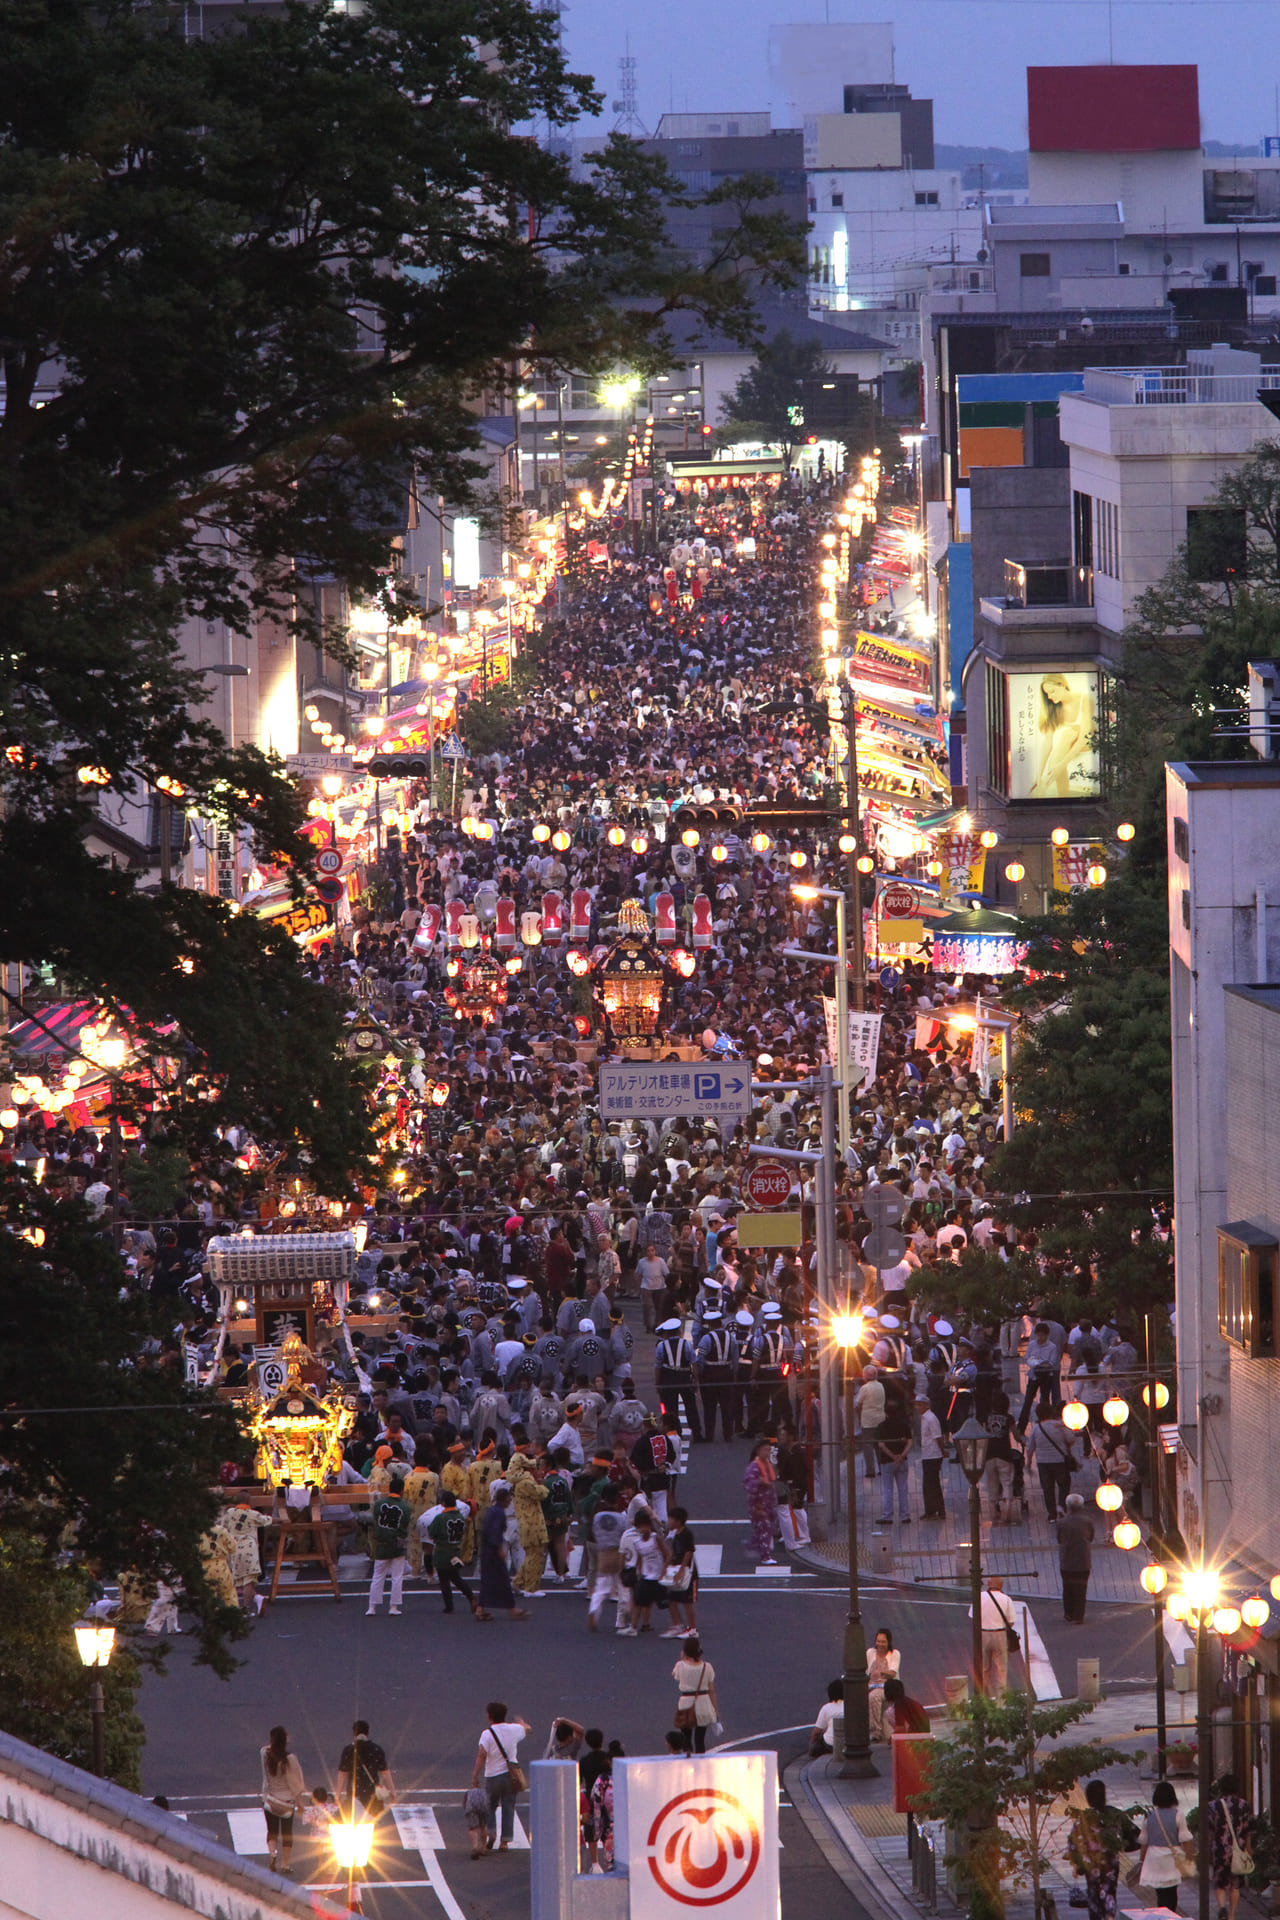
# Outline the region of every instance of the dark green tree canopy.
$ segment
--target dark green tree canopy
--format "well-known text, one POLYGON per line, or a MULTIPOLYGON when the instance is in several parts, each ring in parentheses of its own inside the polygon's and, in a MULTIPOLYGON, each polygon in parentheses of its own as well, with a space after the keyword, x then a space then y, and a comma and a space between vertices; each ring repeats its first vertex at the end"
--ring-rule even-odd
POLYGON ((788 463, 794 447, 805 437, 804 408, 806 385, 830 377, 832 370, 819 344, 799 341, 784 327, 759 348, 754 365, 739 379, 733 393, 723 403, 724 418, 731 424, 756 427, 783 446, 788 463))

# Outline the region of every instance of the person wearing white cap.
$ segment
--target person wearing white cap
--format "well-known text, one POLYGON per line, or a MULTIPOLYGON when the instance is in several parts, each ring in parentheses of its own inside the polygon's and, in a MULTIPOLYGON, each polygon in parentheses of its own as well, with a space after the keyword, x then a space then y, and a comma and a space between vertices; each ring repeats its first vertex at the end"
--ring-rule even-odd
POLYGON ((593 1319, 585 1315, 579 1320, 577 1334, 569 1344, 565 1358, 565 1378, 572 1383, 584 1374, 589 1381, 594 1381, 597 1376, 608 1372, 611 1361, 606 1338, 601 1336, 593 1319))
POLYGON ((748 1431, 753 1437, 768 1431, 774 1431, 787 1418, 786 1377, 793 1343, 782 1322, 781 1308, 775 1303, 766 1303, 761 1312, 759 1328, 753 1334, 748 1350, 751 1373, 751 1387, 748 1410, 748 1431))
POLYGON ((734 1412, 737 1348, 732 1332, 723 1325, 723 1315, 717 1310, 708 1310, 702 1316, 703 1331, 695 1347, 695 1369, 701 1392, 705 1436, 709 1441, 715 1438, 716 1417, 718 1410, 724 1438, 731 1441, 736 1435, 734 1412))
POLYGON ((677 1315, 658 1324, 654 1360, 655 1382, 660 1408, 664 1417, 676 1415, 682 1406, 694 1441, 701 1442, 704 1438, 694 1380, 695 1355, 693 1345, 683 1332, 683 1323, 677 1315))

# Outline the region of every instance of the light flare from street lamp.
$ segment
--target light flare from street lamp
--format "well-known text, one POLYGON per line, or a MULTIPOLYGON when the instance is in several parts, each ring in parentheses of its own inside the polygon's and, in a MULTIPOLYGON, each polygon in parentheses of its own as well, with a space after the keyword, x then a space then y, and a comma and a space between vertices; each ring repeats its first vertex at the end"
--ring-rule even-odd
POLYGON ((836 1345, 847 1351, 856 1348, 861 1338, 862 1330, 862 1317, 857 1314, 837 1314, 832 1317, 831 1326, 832 1338, 836 1345))

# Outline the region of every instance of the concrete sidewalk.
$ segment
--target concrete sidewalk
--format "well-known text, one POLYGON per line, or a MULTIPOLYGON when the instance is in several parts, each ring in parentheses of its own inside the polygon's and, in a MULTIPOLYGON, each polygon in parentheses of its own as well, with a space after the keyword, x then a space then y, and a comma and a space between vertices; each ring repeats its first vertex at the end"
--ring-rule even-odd
MULTIPOLYGON (((968 1587, 968 1487, 957 1465, 944 1462, 943 1481, 946 1519, 924 1521, 920 1462, 911 1460, 910 1520, 881 1521, 881 1483, 864 1477, 859 1461, 858 1500, 859 1569, 867 1576, 917 1585, 968 1587)), ((1028 1475, 1025 1515, 1020 1506, 1013 1524, 996 1525, 984 1495, 980 1558, 984 1573, 1002 1575, 1007 1592, 1029 1599, 1061 1597, 1056 1535, 1047 1518, 1037 1479, 1028 1475)), ((1138 1578, 1146 1557, 1141 1547, 1129 1553, 1112 1545, 1113 1526, 1122 1515, 1103 1513, 1093 1501, 1100 1474, 1091 1461, 1073 1478, 1073 1490, 1082 1494, 1095 1531, 1089 1602, 1147 1603, 1138 1578)), ((788 1546, 788 1516, 782 1510, 782 1539, 794 1561, 826 1573, 849 1567, 844 1517, 840 1517, 831 1539, 806 1546, 788 1546)), ((821 1521, 824 1505, 816 1497, 808 1510, 812 1520, 821 1521)), ((843 1515, 843 1473, 839 1498, 843 1515)))
MULTIPOLYGON (((879 1772, 875 1780, 841 1780, 837 1757, 795 1761, 783 1777, 793 1803, 829 1864, 875 1920, 888 1920, 912 1908, 935 1911, 916 1889, 908 1849, 908 1817, 892 1808, 892 1758, 887 1747, 874 1747, 879 1772)), ((1154 1778, 1154 1691, 1137 1690, 1110 1695, 1063 1737, 1070 1742, 1096 1739, 1132 1752, 1132 1761, 1103 1772, 1111 1804, 1146 1811, 1154 1778)), ((1043 1849, 1050 1862, 1041 1883, 1052 1895, 1060 1917, 1067 1913, 1074 1876, 1065 1850, 1071 1824, 1071 1802, 1057 1803, 1047 1817, 1043 1849)), ((933 1841, 936 1867, 936 1910, 945 1915, 960 1912, 946 1885, 943 1832, 932 1823, 923 1823, 920 1831, 933 1841)), ((1008 1890, 1008 1920, 1035 1920, 1030 1886, 1008 1890)), ((1119 1912, 1139 1912, 1156 1903, 1150 1891, 1120 1886, 1119 1912)), ((1173 1782, 1184 1812, 1196 1803, 1196 1782, 1192 1779, 1173 1782)), ((945 1738, 946 1722, 941 1713, 933 1714, 935 1733, 945 1738)))

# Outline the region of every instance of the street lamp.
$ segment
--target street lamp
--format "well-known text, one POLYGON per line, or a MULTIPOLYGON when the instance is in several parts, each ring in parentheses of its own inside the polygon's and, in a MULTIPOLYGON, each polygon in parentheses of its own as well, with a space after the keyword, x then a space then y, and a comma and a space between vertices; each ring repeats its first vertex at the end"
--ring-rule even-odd
POLYGON ((858 1562, 857 1497, 854 1389, 852 1357, 862 1335, 862 1317, 857 1313, 836 1315, 831 1322, 832 1337, 844 1355, 847 1502, 848 1582, 848 1609, 843 1648, 844 1745, 839 1778, 873 1778, 879 1773, 871 1753, 867 1651, 860 1605, 858 1562))
POLYGON ((980 1534, 981 1517, 979 1487, 986 1465, 990 1436, 972 1413, 953 1436, 957 1458, 969 1487, 970 1559, 970 1576, 972 1615, 972 1650, 975 1696, 985 1693, 982 1650, 982 1601, 980 1534))
MULTIPOLYGON (((851 1144, 851 1118, 850 1109, 852 1090, 850 1082, 846 909, 845 890, 793 882, 791 890, 796 897, 807 902, 823 899, 835 902, 836 926, 835 989, 835 1014, 837 1045, 836 1070, 839 1083, 839 1103, 837 1111, 839 1148, 846 1161, 851 1144)), ((800 949, 784 949, 784 954, 817 959, 831 965, 830 956, 806 954, 800 949)))
POLYGON ((1208 1638, 1211 1631, 1233 1631, 1239 1623, 1239 1613, 1220 1605, 1220 1576, 1215 1568, 1185 1567, 1181 1577, 1181 1592, 1171 1595, 1166 1603, 1170 1615, 1186 1623, 1195 1635, 1197 1711, 1196 1715, 1198 1796, 1201 1823, 1197 1838, 1198 1892, 1198 1920, 1211 1920, 1210 1856, 1207 1828, 1207 1811, 1211 1797, 1213 1776, 1212 1731, 1208 1638), (1230 1630, 1225 1622, 1234 1615, 1230 1630))
POLYGON ((358 1913, 362 1911, 359 1893, 355 1885, 355 1872, 366 1868, 371 1856, 375 1830, 373 1821, 354 1818, 355 1801, 353 1793, 351 1818, 329 1823, 330 1842, 339 1866, 347 1871, 347 1911, 358 1913))
POLYGON ((92 1732, 92 1761, 94 1773, 99 1777, 105 1777, 105 1700, 98 1672, 108 1666, 114 1646, 115 1627, 91 1621, 76 1623, 74 1630, 79 1655, 84 1666, 94 1671, 89 1694, 89 1704, 92 1732))

